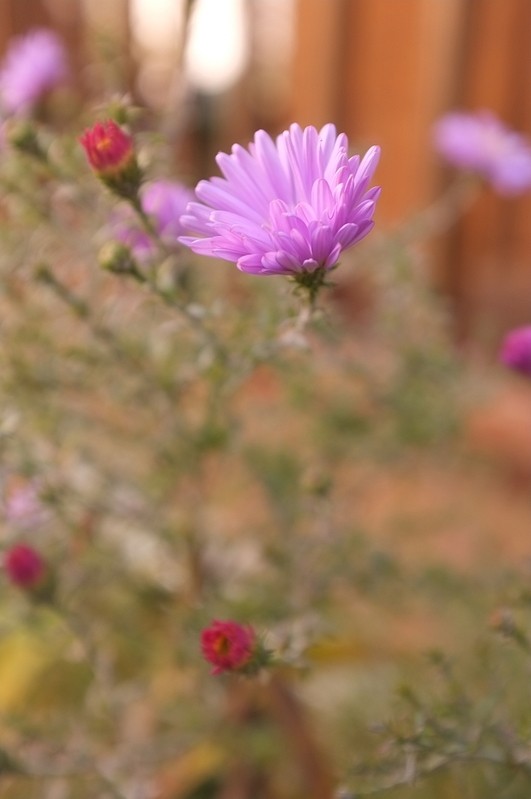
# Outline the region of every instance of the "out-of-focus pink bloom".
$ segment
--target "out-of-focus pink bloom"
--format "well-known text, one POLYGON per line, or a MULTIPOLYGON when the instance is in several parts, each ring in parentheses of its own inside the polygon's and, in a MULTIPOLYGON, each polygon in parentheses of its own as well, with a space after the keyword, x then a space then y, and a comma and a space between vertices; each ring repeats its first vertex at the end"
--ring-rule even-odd
POLYGON ((469 113, 453 112, 441 118, 436 124, 434 130, 435 147, 448 163, 458 168, 477 173, 490 183, 497 192, 503 195, 514 195, 522 193, 531 188, 531 143, 522 135, 509 129, 490 112, 484 111, 475 114, 469 113))
POLYGON ((528 377, 531 377, 531 325, 517 328, 508 333, 503 340, 500 352, 500 360, 506 366, 528 377))
POLYGON ((337 133, 334 125, 328 123, 319 131, 312 127, 304 128, 294 124, 273 141, 264 130, 258 131, 248 149, 234 144, 231 154, 219 153, 216 159, 224 177, 214 177, 197 185, 196 194, 200 202, 190 203, 181 221, 184 227, 200 236, 183 236, 179 240, 196 252, 235 262, 240 270, 258 275, 290 275, 296 278, 309 274, 328 271, 337 266, 341 253, 364 238, 373 227, 373 212, 381 189, 368 187, 379 159, 379 147, 371 147, 362 160, 359 156, 349 158, 347 136, 337 133))
POLYGON ((112 215, 110 225, 112 236, 123 245, 130 249, 134 256, 138 261, 142 261, 152 256, 156 251, 155 245, 151 238, 144 229, 140 228, 136 216, 129 206, 117 209, 112 215))
POLYGON ((42 28, 34 30, 23 36, 16 37, 10 44, 0 70, 0 105, 6 114, 28 114, 45 94, 65 81, 69 73, 65 48, 61 40, 54 31, 42 28))
POLYGON ((103 176, 115 176, 127 169, 134 157, 134 144, 131 136, 113 120, 107 120, 103 122, 95 123, 93 127, 86 130, 80 140, 90 165, 95 172, 103 176))
POLYGON ((33 480, 27 480, 17 477, 9 477, 6 482, 4 493, 3 510, 7 522, 25 529, 32 528, 42 523, 46 518, 46 510, 41 501, 39 494, 39 485, 33 480))
POLYGON ((201 647, 204 658, 213 665, 212 674, 219 674, 225 671, 237 671, 248 665, 253 656, 256 645, 256 637, 252 627, 242 625, 233 621, 223 621, 215 620, 201 632, 201 647))
POLYGON ((46 568, 44 561, 39 553, 31 547, 23 544, 18 544, 9 549, 5 554, 4 559, 4 565, 7 576, 12 583, 23 589, 30 589, 34 588, 40 584, 44 576, 46 568))
POLYGON ((183 234, 185 230, 180 220, 187 205, 195 197, 190 189, 175 181, 159 180, 149 184, 143 189, 141 199, 143 210, 152 217, 156 224, 159 234, 169 241, 176 241, 179 236, 183 234))
MULTIPOLYGON (((193 198, 193 192, 178 182, 166 180, 158 180, 146 185, 141 191, 141 205, 144 212, 150 217, 159 236, 168 246, 177 245, 179 236, 186 232, 181 224, 180 219, 187 205, 193 198)), ((135 257, 141 260, 154 254, 156 250, 154 242, 139 225, 137 220, 130 208, 122 208, 116 215, 112 223, 113 233, 116 238, 131 249, 135 257)))

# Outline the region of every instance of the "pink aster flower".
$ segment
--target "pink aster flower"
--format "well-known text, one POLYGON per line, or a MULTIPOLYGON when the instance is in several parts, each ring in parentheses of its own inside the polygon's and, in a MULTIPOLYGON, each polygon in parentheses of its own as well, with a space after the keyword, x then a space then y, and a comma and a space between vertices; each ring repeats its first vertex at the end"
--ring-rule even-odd
POLYGON ((436 123, 434 130, 435 147, 448 163, 458 168, 477 173, 490 183, 495 190, 503 195, 516 195, 531 188, 531 143, 522 135, 509 129, 498 119, 486 110, 475 114, 455 112, 445 116, 436 123))
POLYGON ((248 149, 234 144, 231 154, 219 153, 216 160, 223 176, 200 182, 196 188, 197 202, 190 203, 180 223, 199 236, 184 236, 179 239, 195 252, 234 261, 240 270, 257 275, 290 275, 304 284, 310 275, 323 275, 337 266, 341 253, 364 238, 373 227, 373 212, 381 189, 368 187, 379 159, 379 147, 371 147, 362 160, 358 155, 349 158, 347 136, 337 133, 334 125, 328 123, 319 131, 312 127, 304 128, 294 124, 273 141, 264 130, 258 131, 248 149))
POLYGON ((69 73, 65 48, 60 38, 51 30, 42 28, 34 30, 23 36, 16 37, 10 44, 0 71, 0 103, 5 112, 9 114, 23 115, 29 113, 45 94, 65 81, 69 73))
POLYGON ((45 573, 45 564, 41 556, 36 550, 29 546, 23 544, 19 544, 12 547, 5 553, 4 560, 4 567, 9 580, 15 585, 24 589, 33 589, 41 583, 45 573))
POLYGON ((256 646, 256 637, 253 629, 249 626, 244 626, 233 621, 222 621, 216 620, 201 632, 201 647, 204 658, 213 665, 212 674, 219 674, 225 671, 237 671, 248 664, 253 657, 256 646))
POLYGON ((517 328, 508 333, 503 340, 500 352, 500 360, 506 366, 528 377, 531 377, 531 325, 517 328))
MULTIPOLYGON (((143 188, 140 200, 143 211, 150 217, 158 233, 164 242, 170 246, 178 244, 178 237, 186 232, 181 224, 180 219, 193 195, 192 191, 180 183, 167 180, 154 181, 143 188)), ((118 212, 112 223, 113 233, 116 238, 131 249, 135 257, 141 260, 154 254, 155 248, 152 240, 143 229, 139 227, 138 222, 131 209, 126 207, 118 212)))

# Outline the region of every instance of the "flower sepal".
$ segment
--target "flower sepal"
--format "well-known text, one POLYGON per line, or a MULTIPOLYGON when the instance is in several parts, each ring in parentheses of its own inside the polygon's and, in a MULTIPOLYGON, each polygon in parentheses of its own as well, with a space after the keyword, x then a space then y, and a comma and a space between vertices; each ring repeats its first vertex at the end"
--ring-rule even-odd
POLYGON ((332 270, 337 268, 337 264, 330 268, 321 267, 312 271, 303 271, 293 276, 292 279, 295 284, 297 292, 306 294, 309 306, 314 309, 321 288, 326 287, 333 287, 334 283, 329 280, 329 274, 332 270))
POLYGON ((263 671, 273 665, 275 657, 273 651, 266 648, 261 640, 256 641, 256 647, 249 661, 237 670, 237 673, 247 677, 254 677, 263 671))
POLYGON ((131 202, 137 198, 138 194, 143 178, 141 170, 135 158, 133 158, 120 172, 107 174, 99 172, 98 176, 111 192, 116 195, 131 202))

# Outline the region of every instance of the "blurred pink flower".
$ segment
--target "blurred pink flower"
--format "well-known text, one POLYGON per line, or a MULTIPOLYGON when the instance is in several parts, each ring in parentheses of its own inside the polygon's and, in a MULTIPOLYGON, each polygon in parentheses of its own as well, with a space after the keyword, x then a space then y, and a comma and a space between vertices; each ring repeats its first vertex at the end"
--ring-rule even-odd
POLYGON ((213 665, 212 674, 219 674, 225 671, 237 671, 249 663, 253 656, 256 645, 256 636, 251 626, 245 626, 233 621, 222 621, 214 620, 209 627, 205 628, 201 634, 201 646, 204 658, 213 665))
POLYGON ((531 143, 522 135, 509 129, 489 111, 474 113, 451 112, 440 119, 434 127, 434 141, 437 151, 453 166, 476 173, 488 181, 497 192, 503 195, 514 195, 522 193, 531 188, 531 143))
POLYGON ((528 377, 531 377, 531 325, 517 328, 508 333, 503 340, 500 352, 500 360, 506 366, 528 377))
POLYGON ((22 544, 18 544, 9 549, 5 554, 4 559, 4 565, 7 576, 12 583, 24 589, 30 589, 35 587, 41 582, 45 572, 45 564, 41 556, 36 550, 29 546, 22 544))
POLYGON ((28 529, 43 523, 46 519, 47 513, 46 509, 43 505, 39 495, 39 484, 34 480, 28 480, 15 476, 10 476, 5 483, 3 502, 3 509, 6 521, 18 527, 28 529))
MULTIPOLYGON (((193 192, 183 185, 175 181, 159 180, 146 185, 141 191, 141 203, 143 211, 150 217, 158 234, 168 246, 178 245, 178 237, 186 232, 181 224, 180 219, 189 201, 193 200, 193 192)), ((116 238, 131 249, 135 257, 141 260, 154 254, 155 246, 152 240, 140 226, 130 207, 126 207, 119 210, 112 222, 113 233, 116 238)))
POLYGON ((363 159, 348 156, 348 140, 345 134, 337 134, 335 125, 327 124, 319 131, 314 127, 302 128, 295 123, 273 141, 264 130, 258 131, 248 149, 234 144, 231 154, 219 153, 216 159, 224 177, 214 177, 197 185, 196 194, 200 202, 191 202, 180 223, 200 236, 183 236, 179 240, 196 252, 235 262, 240 270, 259 275, 302 275, 328 271, 337 266, 341 253, 365 237, 375 224, 372 219, 380 188, 367 189, 379 159, 379 147, 371 147, 363 159))
POLYGON ((0 104, 5 113, 18 115, 29 113, 45 93, 63 83, 68 75, 67 57, 63 43, 54 31, 42 28, 31 31, 25 35, 17 37, 11 41, 0 70, 0 104))

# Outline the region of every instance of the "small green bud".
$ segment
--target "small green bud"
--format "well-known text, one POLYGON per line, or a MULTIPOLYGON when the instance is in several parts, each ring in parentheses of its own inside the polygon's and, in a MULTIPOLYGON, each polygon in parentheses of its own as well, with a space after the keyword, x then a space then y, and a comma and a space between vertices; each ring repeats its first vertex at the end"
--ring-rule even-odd
POLYGON ((99 256, 99 263, 101 267, 107 271, 117 274, 127 274, 136 276, 139 274, 137 265, 129 248, 118 242, 107 242, 100 251, 99 256))

